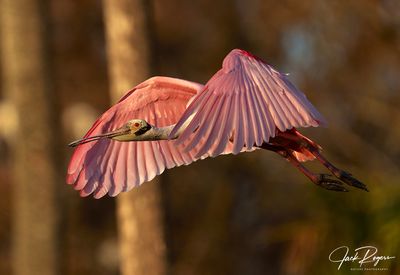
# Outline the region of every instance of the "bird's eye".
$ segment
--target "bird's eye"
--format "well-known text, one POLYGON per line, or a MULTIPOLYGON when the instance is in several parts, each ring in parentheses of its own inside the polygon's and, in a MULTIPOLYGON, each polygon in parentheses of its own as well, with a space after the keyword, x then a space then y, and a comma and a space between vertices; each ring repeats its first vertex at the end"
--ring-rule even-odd
POLYGON ((135 124, 134 122, 134 125, 135 127, 139 127, 140 125, 140 124, 136 122, 135 124))

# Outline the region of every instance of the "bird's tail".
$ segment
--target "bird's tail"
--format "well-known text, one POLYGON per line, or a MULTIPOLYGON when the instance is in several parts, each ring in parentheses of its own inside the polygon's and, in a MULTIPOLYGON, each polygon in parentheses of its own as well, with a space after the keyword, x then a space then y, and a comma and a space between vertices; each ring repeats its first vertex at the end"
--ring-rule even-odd
POLYGON ((293 128, 284 132, 278 131, 275 137, 271 138, 269 142, 275 145, 281 146, 287 148, 292 151, 297 160, 301 162, 310 161, 315 159, 315 157, 308 148, 310 146, 318 151, 322 151, 322 147, 315 142, 301 134, 297 129, 293 128))

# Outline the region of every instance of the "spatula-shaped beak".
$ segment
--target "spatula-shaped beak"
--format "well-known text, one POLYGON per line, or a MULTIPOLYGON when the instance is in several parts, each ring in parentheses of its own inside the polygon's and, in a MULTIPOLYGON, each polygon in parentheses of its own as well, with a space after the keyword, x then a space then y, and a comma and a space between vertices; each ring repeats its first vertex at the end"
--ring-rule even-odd
POLYGON ((104 138, 108 138, 110 139, 116 137, 125 135, 130 134, 131 130, 130 128, 125 125, 125 126, 122 127, 113 131, 108 132, 103 134, 87 137, 85 137, 81 139, 79 139, 68 144, 68 146, 73 147, 75 147, 79 145, 94 141, 104 138))

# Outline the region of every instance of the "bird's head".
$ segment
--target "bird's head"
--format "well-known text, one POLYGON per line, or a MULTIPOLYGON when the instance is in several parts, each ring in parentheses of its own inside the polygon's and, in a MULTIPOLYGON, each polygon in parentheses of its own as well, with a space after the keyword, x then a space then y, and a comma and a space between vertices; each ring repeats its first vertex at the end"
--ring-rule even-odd
POLYGON ((144 120, 142 119, 134 119, 129 121, 124 125, 120 128, 114 131, 113 135, 109 138, 114 139, 120 141, 129 141, 136 140, 136 137, 140 136, 147 132, 147 131, 151 129, 151 125, 144 120))
POLYGON ((115 130, 102 134, 83 138, 75 141, 69 144, 69 146, 74 147, 86 143, 104 138, 112 139, 120 141, 130 141, 139 140, 139 137, 145 133, 153 127, 143 119, 134 119, 130 120, 121 127, 115 130))

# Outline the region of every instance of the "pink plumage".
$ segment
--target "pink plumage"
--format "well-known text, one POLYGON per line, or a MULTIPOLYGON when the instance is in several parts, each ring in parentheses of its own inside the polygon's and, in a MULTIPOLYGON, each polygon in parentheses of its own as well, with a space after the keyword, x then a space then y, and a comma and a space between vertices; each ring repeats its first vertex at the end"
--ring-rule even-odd
POLYGON ((68 167, 67 182, 80 191, 81 196, 87 196, 93 193, 96 199, 108 194, 114 196, 152 179, 166 169, 189 164, 196 160, 225 154, 264 149, 275 152, 286 159, 316 184, 329 190, 346 191, 341 182, 366 190, 366 186, 348 173, 337 168, 327 161, 320 153, 321 146, 299 133, 295 128, 326 125, 326 121, 323 117, 300 91, 283 75, 259 58, 243 50, 235 49, 226 56, 220 70, 204 85, 167 77, 153 77, 136 86, 97 120, 83 139, 73 142, 71 146, 79 145, 74 152, 68 167), (335 180, 324 174, 315 174, 305 168, 300 162, 316 159, 330 170, 342 182, 335 180), (125 136, 124 142, 111 139, 117 136, 125 136), (132 128, 128 125, 140 125, 145 128, 132 128))
MULTIPOLYGON (((152 179, 163 172, 167 168, 188 164, 196 160, 193 152, 185 152, 181 146, 176 146, 169 140, 130 142, 121 142, 108 139, 103 139, 96 141, 79 145, 75 150, 68 167, 67 184, 74 184, 75 189, 80 190, 80 194, 85 197, 93 192, 96 199, 108 194, 114 196, 123 191, 127 191, 134 187, 152 179)), ((183 80, 165 77, 153 77, 135 87, 124 96, 119 102, 104 113, 94 124, 85 137, 101 134, 120 127, 130 119, 135 118, 141 118, 158 127, 171 125, 176 123, 183 112, 189 99, 202 89, 203 85, 183 80)))
POLYGON ((233 141, 232 153, 236 154, 242 151, 244 147, 248 150, 263 143, 268 142, 270 138, 275 136, 277 131, 283 132, 296 127, 322 126, 326 124, 325 119, 308 100, 304 94, 300 91, 287 79, 286 75, 280 73, 257 57, 243 50, 234 49, 224 59, 222 68, 208 81, 204 88, 191 102, 171 133, 172 137, 185 123, 190 122, 178 139, 176 145, 188 141, 188 150, 197 146, 198 141, 203 140, 202 145, 197 147, 196 157, 206 154, 214 157, 220 154, 226 147, 229 142, 233 141))

